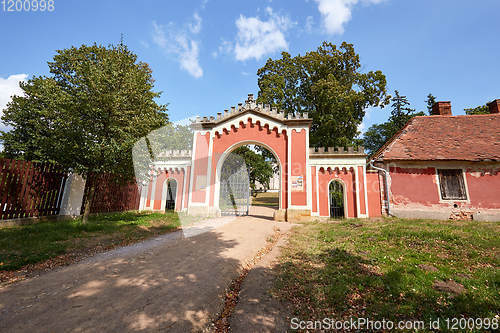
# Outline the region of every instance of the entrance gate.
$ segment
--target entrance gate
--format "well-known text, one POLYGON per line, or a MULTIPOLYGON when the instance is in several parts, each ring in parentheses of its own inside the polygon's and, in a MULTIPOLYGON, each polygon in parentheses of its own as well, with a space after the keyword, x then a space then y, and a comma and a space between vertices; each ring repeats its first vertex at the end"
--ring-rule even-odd
POLYGON ((231 154, 225 160, 221 171, 219 204, 221 215, 233 215, 240 216, 249 214, 250 196, 250 187, 248 170, 239 156, 231 154))

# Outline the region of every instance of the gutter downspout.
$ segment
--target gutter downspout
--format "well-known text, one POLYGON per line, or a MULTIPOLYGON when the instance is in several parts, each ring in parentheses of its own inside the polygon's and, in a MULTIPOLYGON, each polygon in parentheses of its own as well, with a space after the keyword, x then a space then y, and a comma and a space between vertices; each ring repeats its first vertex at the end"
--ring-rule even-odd
POLYGON ((384 173, 384 182, 386 198, 387 206, 387 212, 388 216, 394 216, 390 211, 389 189, 388 186, 388 180, 387 180, 389 176, 387 172, 387 170, 377 167, 376 168, 373 164, 373 161, 370 161, 369 164, 372 168, 376 170, 381 171, 384 173))

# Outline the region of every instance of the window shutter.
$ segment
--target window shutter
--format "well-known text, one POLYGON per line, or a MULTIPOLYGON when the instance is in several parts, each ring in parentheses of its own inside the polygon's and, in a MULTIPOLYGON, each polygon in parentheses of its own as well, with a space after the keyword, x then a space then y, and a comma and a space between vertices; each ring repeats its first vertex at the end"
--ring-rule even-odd
POLYGON ((465 188, 465 184, 463 176, 461 169, 439 169, 438 173, 440 185, 441 196, 443 200, 466 200, 467 198, 465 188))

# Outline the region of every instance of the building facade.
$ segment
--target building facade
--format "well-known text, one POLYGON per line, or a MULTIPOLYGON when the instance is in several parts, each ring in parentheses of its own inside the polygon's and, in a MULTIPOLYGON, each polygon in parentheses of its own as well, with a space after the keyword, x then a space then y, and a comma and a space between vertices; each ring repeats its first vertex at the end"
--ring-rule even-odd
POLYGON ((312 216, 329 217, 331 200, 329 188, 332 181, 340 183, 344 202, 344 217, 371 217, 370 210, 375 216, 380 216, 380 201, 378 208, 369 210, 369 203, 372 199, 374 205, 380 200, 370 192, 374 186, 367 186, 367 181, 377 179, 366 173, 366 156, 362 149, 329 148, 317 150, 309 148, 309 130, 312 122, 306 114, 285 116, 283 112, 262 104, 257 104, 250 93, 247 101, 213 117, 198 118, 192 125, 194 131, 193 149, 189 151, 166 152, 152 165, 155 171, 150 180, 143 188, 140 209, 151 210, 163 210, 168 201, 175 197, 175 209, 193 215, 217 216, 222 212, 219 203, 222 166, 228 155, 237 148, 243 145, 259 145, 269 150, 274 156, 279 165, 279 208, 274 215, 276 220, 298 221, 308 219, 312 216), (173 187, 168 184, 175 184, 175 194, 171 191, 173 187))
POLYGON ((451 102, 439 102, 434 105, 432 115, 415 117, 377 152, 371 158, 371 166, 385 170, 379 172, 373 168, 379 175, 381 190, 380 194, 385 213, 400 217, 415 218, 466 219, 500 221, 500 115, 499 111, 500 99, 489 104, 490 114, 452 116, 451 102))
POLYGON ((272 152, 279 166, 279 206, 274 219, 292 221, 308 220, 312 217, 333 217, 362 218, 389 215, 412 218, 500 220, 500 99, 490 103, 490 115, 452 116, 450 102, 437 102, 432 115, 415 117, 367 161, 363 149, 336 147, 315 149, 309 147, 309 132, 311 121, 306 114, 285 116, 283 112, 255 102, 251 94, 247 101, 212 117, 198 118, 192 125, 194 133, 192 150, 165 152, 153 164, 154 173, 142 189, 140 209, 162 211, 167 205, 190 215, 220 216, 221 169, 229 154, 242 145, 260 145, 272 152))

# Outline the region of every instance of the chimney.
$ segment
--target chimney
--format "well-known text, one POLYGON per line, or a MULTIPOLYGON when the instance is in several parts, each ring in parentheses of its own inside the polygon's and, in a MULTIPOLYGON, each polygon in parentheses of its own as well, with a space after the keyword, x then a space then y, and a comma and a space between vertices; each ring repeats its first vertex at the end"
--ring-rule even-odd
POLYGON ((450 116, 452 115, 451 106, 451 102, 449 101, 438 101, 440 102, 436 102, 432 107, 432 111, 431 115, 445 115, 450 116))
POLYGON ((489 103, 488 102, 489 112, 491 114, 499 114, 500 112, 500 99, 497 99, 493 101, 489 103))

